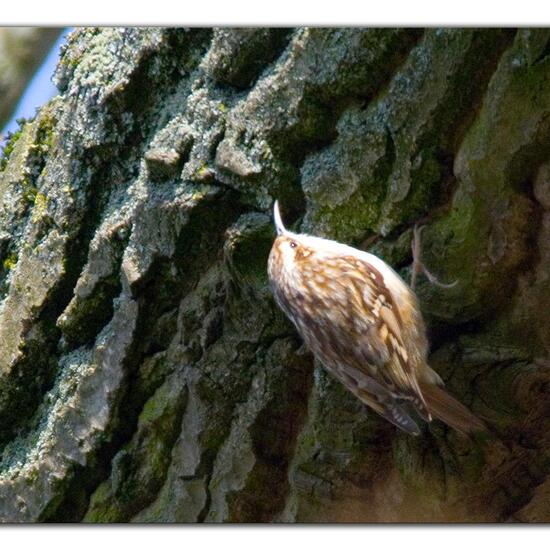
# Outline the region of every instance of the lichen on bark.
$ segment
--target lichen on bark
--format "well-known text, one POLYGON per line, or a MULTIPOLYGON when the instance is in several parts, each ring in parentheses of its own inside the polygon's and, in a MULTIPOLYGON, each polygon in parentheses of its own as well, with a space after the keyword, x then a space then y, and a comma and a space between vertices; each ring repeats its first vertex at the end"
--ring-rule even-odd
POLYGON ((547 521, 550 466, 548 407, 550 331, 541 310, 550 306, 549 36, 547 29, 268 29, 79 28, 69 36, 55 76, 59 93, 13 136, 0 167, 0 519, 5 522, 64 521, 110 522, 407 521, 547 521), (340 240, 378 254, 408 278, 412 227, 423 224, 423 260, 442 280, 458 284, 444 290, 421 280, 417 289, 432 343, 430 361, 452 393, 491 425, 491 438, 468 441, 434 420, 417 439, 403 434, 368 410, 312 360, 290 324, 274 304, 267 282, 266 261, 274 235, 269 208, 279 198, 292 228, 340 240))

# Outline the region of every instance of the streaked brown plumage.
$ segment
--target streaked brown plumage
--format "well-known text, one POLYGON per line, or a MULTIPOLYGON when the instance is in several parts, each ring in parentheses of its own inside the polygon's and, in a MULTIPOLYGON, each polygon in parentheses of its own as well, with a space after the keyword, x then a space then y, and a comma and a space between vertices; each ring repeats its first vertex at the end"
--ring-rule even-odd
POLYGON ((483 423, 442 388, 443 381, 427 364, 428 345, 424 325, 415 294, 393 269, 373 255, 333 241, 290 232, 284 228, 276 201, 274 212, 277 235, 269 257, 268 270, 270 282, 276 301, 296 327, 306 345, 325 367, 356 396, 382 416, 406 432, 417 435, 420 431, 407 409, 412 406, 424 420, 429 421, 435 416, 460 432, 467 434, 485 429, 483 423))

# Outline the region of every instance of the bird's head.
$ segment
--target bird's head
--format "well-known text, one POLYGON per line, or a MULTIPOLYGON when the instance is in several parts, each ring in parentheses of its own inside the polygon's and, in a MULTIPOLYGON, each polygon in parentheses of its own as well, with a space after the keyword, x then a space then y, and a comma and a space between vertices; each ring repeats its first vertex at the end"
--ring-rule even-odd
POLYGON ((274 208, 274 221, 277 234, 272 250, 272 254, 282 266, 288 269, 296 264, 309 258, 314 254, 315 248, 308 242, 309 236, 294 233, 286 229, 282 220, 279 208, 278 201, 275 201, 274 208))

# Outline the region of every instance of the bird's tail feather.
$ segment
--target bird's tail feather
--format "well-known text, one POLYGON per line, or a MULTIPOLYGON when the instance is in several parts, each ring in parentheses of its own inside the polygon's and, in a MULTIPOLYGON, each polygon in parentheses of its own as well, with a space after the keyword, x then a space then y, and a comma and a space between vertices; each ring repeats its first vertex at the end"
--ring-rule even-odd
POLYGON ((428 410, 433 417, 437 418, 456 430, 467 435, 472 435, 477 432, 486 432, 487 428, 483 422, 472 413, 463 405, 438 385, 426 383, 420 383, 421 391, 426 403, 428 410))

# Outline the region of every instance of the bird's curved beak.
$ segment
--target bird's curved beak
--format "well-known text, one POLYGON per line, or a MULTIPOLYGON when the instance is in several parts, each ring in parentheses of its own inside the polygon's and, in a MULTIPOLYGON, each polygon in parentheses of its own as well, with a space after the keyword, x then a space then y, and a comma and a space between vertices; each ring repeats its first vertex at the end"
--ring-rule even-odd
POLYGON ((279 208, 279 207, 277 199, 274 204, 274 221, 277 233, 279 235, 285 234, 287 231, 284 226, 280 213, 279 208))

